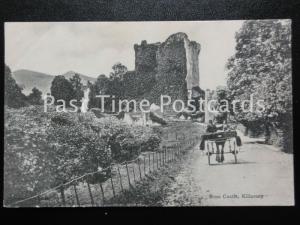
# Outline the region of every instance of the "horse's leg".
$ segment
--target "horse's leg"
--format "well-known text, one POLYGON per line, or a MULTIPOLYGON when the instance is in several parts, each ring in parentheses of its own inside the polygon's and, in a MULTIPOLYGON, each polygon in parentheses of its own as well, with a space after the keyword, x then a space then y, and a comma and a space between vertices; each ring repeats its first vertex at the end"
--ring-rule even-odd
POLYGON ((221 162, 225 161, 224 160, 224 149, 225 143, 224 143, 220 146, 222 147, 221 154, 221 162))
POLYGON ((216 153, 216 161, 219 162, 220 162, 220 152, 218 143, 216 143, 217 152, 216 153))

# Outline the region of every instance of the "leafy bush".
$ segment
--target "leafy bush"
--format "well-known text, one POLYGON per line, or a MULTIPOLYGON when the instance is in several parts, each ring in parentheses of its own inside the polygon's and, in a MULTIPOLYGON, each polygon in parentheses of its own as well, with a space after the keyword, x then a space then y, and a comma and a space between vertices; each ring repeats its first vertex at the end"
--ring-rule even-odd
POLYGON ((44 109, 32 106, 18 109, 5 108, 5 142, 4 165, 4 187, 5 193, 4 198, 5 202, 12 200, 17 200, 22 199, 42 190, 50 187, 51 177, 47 169, 47 159, 44 154, 46 152, 50 150, 47 140, 46 130, 49 124, 47 118, 49 115, 41 113, 44 109))
POLYGON ((156 150, 158 147, 161 140, 154 130, 152 128, 136 125, 129 125, 124 122, 120 121, 114 117, 108 117, 102 118, 96 120, 97 122, 94 121, 92 125, 91 125, 95 131, 99 132, 100 135, 107 140, 111 148, 112 159, 118 162, 121 162, 125 160, 129 160, 137 157, 140 153, 142 151, 156 150))
MULTIPOLYGON (((82 113, 58 113, 50 108, 47 114, 45 113, 42 106, 31 106, 18 109, 5 108, 5 149, 4 186, 5 192, 4 199, 6 203, 23 199, 46 190, 52 187, 59 185, 84 174, 108 167, 112 161, 121 162, 135 158, 143 151, 155 150, 159 146, 160 140, 159 136, 149 127, 128 125, 114 117, 97 118, 92 112, 82 113)), ((110 175, 110 170, 88 177, 88 182, 93 183, 106 180, 110 175)))
POLYGON ((32 105, 39 105, 43 104, 42 93, 40 90, 35 87, 31 90, 33 91, 27 96, 27 101, 32 105))
POLYGON ((5 105, 6 105, 13 108, 19 108, 28 105, 28 104, 26 101, 26 97, 22 92, 22 88, 18 86, 15 79, 13 78, 12 73, 10 69, 6 64, 5 66, 5 75, 4 73, 5 79, 5 105))

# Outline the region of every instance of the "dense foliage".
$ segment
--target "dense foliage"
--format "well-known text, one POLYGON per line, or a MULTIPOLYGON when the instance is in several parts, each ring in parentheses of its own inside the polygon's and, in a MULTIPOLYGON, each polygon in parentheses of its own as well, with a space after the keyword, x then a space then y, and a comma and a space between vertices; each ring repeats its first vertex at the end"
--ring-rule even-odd
POLYGON ((27 105, 26 98, 26 97, 22 92, 21 86, 20 88, 12 76, 12 74, 10 69, 6 64, 5 67, 5 104, 10 107, 17 108, 22 107, 27 105))
MULTIPOLYGON (((154 91, 153 93, 151 92, 154 87, 156 83, 155 72, 127 71, 127 67, 120 63, 117 63, 112 66, 112 71, 108 77, 103 74, 99 75, 95 83, 90 85, 90 91, 89 95, 90 99, 89 104, 89 108, 101 108, 101 102, 100 98, 97 98, 96 95, 106 95, 113 96, 116 103, 121 99, 125 99, 129 100, 134 99, 138 101, 145 98, 151 102, 155 102, 154 99, 160 99, 159 92, 154 91)), ((108 112, 112 111, 112 98, 107 98, 104 105, 105 111, 108 112)), ((115 109, 118 111, 118 108, 115 109)), ((118 107, 118 105, 115 106, 118 107)))
MULTIPOLYGON (((54 108, 45 113, 42 106, 31 106, 18 109, 6 108, 5 121, 4 187, 5 191, 4 201, 9 202, 19 200, 66 182, 74 178, 89 172, 93 172, 106 167, 113 162, 119 162, 132 159, 138 156, 141 151, 156 150, 160 143, 160 138, 150 127, 134 126, 121 122, 116 117, 111 117, 97 118, 92 112, 84 113, 59 113, 54 111, 54 108)), ((88 182, 98 182, 106 178, 100 175, 91 178, 88 182)))
POLYGON ((42 96, 42 92, 38 89, 35 86, 32 90, 32 91, 27 97, 27 101, 32 105, 39 105, 43 104, 42 96))
POLYGON ((51 90, 51 94, 54 98, 55 99, 55 103, 57 103, 58 100, 64 100, 67 106, 68 106, 71 100, 74 99, 75 95, 74 89, 73 88, 72 83, 63 76, 62 75, 58 75, 57 77, 56 75, 52 82, 50 90, 51 90))
MULTIPOLYGON (((265 111, 261 112, 256 111, 252 112, 244 112, 240 110, 235 115, 235 119, 248 127, 257 128, 263 124, 265 128, 271 126, 282 129, 286 132, 292 129, 287 130, 283 129, 290 121, 292 112, 291 61, 291 25, 289 21, 264 20, 258 21, 246 21, 240 30, 236 35, 236 54, 230 58, 227 66, 228 70, 228 87, 232 100, 249 100, 252 93, 255 100, 264 99, 265 111)), ((288 133, 285 138, 290 136, 288 133)))
MULTIPOLYGON (((123 99, 126 98, 125 93, 126 85, 125 87, 124 80, 124 75, 125 75, 127 71, 127 67, 123 65, 121 63, 117 63, 112 66, 113 72, 111 72, 109 77, 107 77, 103 74, 99 75, 95 83, 90 85, 90 90, 91 90, 89 94, 90 101, 89 102, 89 108, 101 108, 101 102, 100 98, 96 97, 98 95, 107 95, 114 96, 115 103, 116 101, 117 103, 119 99, 123 99)), ((108 98, 110 99, 105 99, 105 111, 108 112, 112 110, 112 98, 108 98)))
POLYGON ((83 87, 83 83, 82 85, 81 79, 79 75, 75 73, 73 77, 70 78, 70 82, 73 88, 73 90, 74 96, 73 96, 77 101, 75 105, 80 106, 81 106, 80 100, 83 98, 84 94, 83 87))
POLYGON ((22 92, 22 88, 17 84, 15 79, 13 78, 12 73, 10 69, 6 64, 5 67, 5 75, 4 73, 5 79, 5 104, 6 106, 14 108, 18 108, 31 105, 39 105, 43 103, 42 96, 42 92, 38 89, 35 87, 33 88, 31 93, 27 96, 25 96, 22 92))

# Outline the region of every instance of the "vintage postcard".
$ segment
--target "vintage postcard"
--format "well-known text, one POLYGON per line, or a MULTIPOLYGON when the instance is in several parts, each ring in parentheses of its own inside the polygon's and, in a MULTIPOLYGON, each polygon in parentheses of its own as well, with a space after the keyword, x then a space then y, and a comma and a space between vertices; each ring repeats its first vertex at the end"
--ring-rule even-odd
POLYGON ((294 206, 292 88, 291 20, 286 19, 270 20, 177 21, 137 22, 5 22, 5 47, 4 190, 4 207, 91 207, 114 206, 294 206))

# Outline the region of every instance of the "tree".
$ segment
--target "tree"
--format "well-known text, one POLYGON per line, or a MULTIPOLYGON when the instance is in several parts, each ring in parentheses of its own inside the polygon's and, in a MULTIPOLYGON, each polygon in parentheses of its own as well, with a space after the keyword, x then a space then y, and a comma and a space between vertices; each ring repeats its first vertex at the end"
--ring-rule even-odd
POLYGON ((110 78, 114 79, 115 78, 121 78, 122 80, 122 76, 128 71, 127 67, 119 62, 117 63, 116 63, 112 66, 113 72, 110 73, 110 78))
POLYGON ((38 89, 35 87, 32 90, 32 91, 27 97, 28 102, 32 105, 41 105, 43 103, 42 96, 42 92, 38 89))
POLYGON ((98 91, 99 89, 99 94, 104 94, 108 92, 108 88, 109 88, 108 84, 109 82, 109 78, 103 74, 99 75, 95 83, 95 86, 96 84, 98 91))
POLYGON ((113 72, 110 73, 110 79, 108 93, 110 95, 116 96, 115 97, 117 103, 120 99, 124 99, 125 97, 125 90, 124 75, 125 75, 127 71, 127 67, 123 65, 120 63, 116 63, 112 66, 113 72))
POLYGON ((22 92, 22 90, 18 85, 15 80, 12 76, 10 68, 6 65, 5 66, 5 105, 6 105, 13 108, 19 108, 27 105, 26 98, 26 97, 22 92))
POLYGON ((277 129, 282 130, 283 134, 281 138, 283 142, 283 148, 286 150, 291 150, 291 135, 292 101, 291 72, 291 29, 290 22, 273 20, 264 20, 260 21, 246 21, 238 33, 236 33, 236 54, 230 58, 227 65, 228 73, 228 79, 227 84, 232 100, 249 100, 252 93, 255 100, 264 100, 264 104, 266 108, 263 112, 253 111, 255 112, 244 112, 239 109, 235 116, 236 120, 242 123, 247 127, 255 129, 262 127, 266 132, 271 126, 277 129))
MULTIPOLYGON (((101 106, 101 102, 100 98, 96 97, 96 95, 105 95, 109 94, 108 89, 109 91, 109 83, 110 81, 108 77, 103 74, 100 74, 94 84, 90 84, 89 86, 90 90, 89 97, 89 108, 100 108, 101 106)), ((107 99, 105 105, 105 109, 111 108, 108 100, 107 99)))
POLYGON ((65 101, 67 106, 69 105, 70 100, 75 99, 75 95, 73 87, 71 82, 61 75, 58 75, 57 77, 56 75, 52 82, 50 90, 51 90, 51 95, 55 98, 55 102, 56 104, 58 99, 59 100, 61 99, 65 101))
POLYGON ((73 77, 70 78, 70 81, 72 85, 74 93, 74 96, 77 101, 76 105, 79 106, 81 105, 80 101, 83 97, 84 96, 83 85, 81 82, 81 78, 80 78, 79 74, 77 74, 75 73, 73 77))
MULTIPOLYGON (((89 108, 100 108, 101 106, 101 102, 100 98, 96 98, 96 95, 109 95, 114 97, 115 102, 118 102, 119 99, 123 99, 125 96, 125 91, 126 93, 125 87, 126 83, 124 77, 124 76, 127 72, 127 67, 123 65, 120 63, 115 63, 112 67, 113 72, 111 72, 109 78, 105 75, 103 74, 99 75, 97 79, 94 84, 90 85, 90 90, 91 90, 89 95, 90 99, 89 104, 89 108)), ((110 111, 112 108, 112 98, 105 100, 105 106, 104 104, 105 111, 110 111)))

